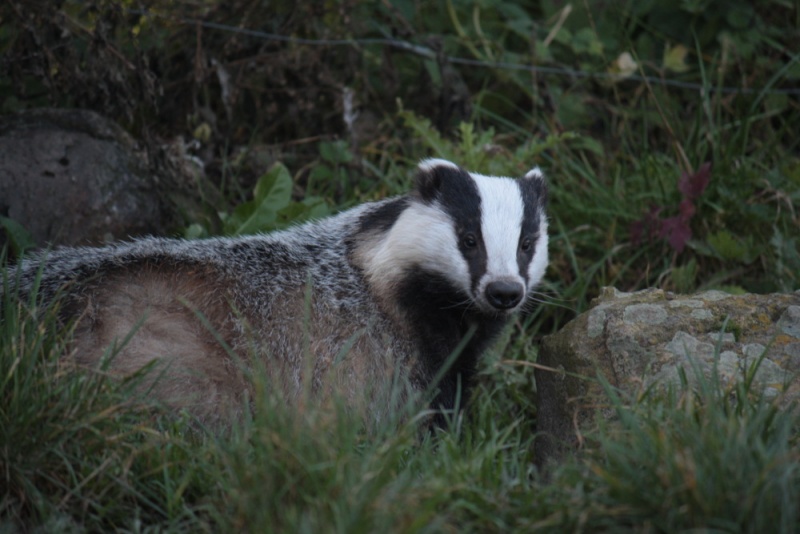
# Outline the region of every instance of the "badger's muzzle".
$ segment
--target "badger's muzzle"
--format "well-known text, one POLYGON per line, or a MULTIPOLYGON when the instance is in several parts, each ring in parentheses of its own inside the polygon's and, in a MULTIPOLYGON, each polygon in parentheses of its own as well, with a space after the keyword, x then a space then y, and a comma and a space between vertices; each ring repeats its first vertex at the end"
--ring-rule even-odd
POLYGON ((522 284, 517 282, 501 280, 492 282, 487 284, 485 292, 486 299, 490 305, 499 310, 508 310, 516 307, 522 301, 524 294, 524 288, 522 284))

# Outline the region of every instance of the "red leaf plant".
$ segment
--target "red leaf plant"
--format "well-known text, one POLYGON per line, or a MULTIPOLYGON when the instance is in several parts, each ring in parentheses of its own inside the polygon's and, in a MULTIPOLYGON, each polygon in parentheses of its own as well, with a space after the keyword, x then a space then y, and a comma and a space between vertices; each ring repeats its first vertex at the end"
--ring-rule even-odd
POLYGON ((630 225, 630 237, 633 245, 637 246, 646 238, 651 241, 655 239, 665 239, 668 243, 677 253, 681 253, 692 236, 690 222, 697 209, 695 203, 706 189, 710 181, 711 175, 711 162, 706 162, 693 174, 683 173, 678 183, 678 189, 683 197, 678 207, 678 215, 666 218, 661 218, 661 212, 665 210, 665 206, 652 206, 648 212, 640 219, 630 225))

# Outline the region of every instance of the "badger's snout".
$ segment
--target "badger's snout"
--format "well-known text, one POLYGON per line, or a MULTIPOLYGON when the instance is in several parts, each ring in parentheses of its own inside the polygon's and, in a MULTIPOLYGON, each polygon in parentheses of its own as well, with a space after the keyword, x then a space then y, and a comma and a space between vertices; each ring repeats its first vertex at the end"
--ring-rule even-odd
POLYGON ((522 284, 517 282, 502 280, 488 283, 485 292, 486 298, 490 305, 499 310, 508 310, 516 307, 522 301, 524 294, 524 288, 522 284))

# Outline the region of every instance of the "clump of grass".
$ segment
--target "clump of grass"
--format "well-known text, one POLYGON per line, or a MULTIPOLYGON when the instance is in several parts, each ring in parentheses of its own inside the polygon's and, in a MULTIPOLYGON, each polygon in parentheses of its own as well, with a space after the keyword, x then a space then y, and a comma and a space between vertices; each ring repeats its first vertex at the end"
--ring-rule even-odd
POLYGON ((99 371, 77 370, 64 359, 69 352, 69 330, 58 323, 56 305, 42 310, 3 293, 0 314, 0 516, 13 525, 42 526, 48 531, 133 529, 142 524, 168 526, 198 521, 199 509, 190 495, 204 451, 183 438, 182 423, 164 418, 158 407, 144 401, 136 391, 136 376, 124 382, 112 380, 99 371))
POLYGON ((253 419, 230 438, 218 442, 222 463, 220 483, 223 497, 218 503, 218 520, 225 530, 246 528, 251 530, 370 532, 403 522, 402 514, 421 513, 414 495, 396 489, 406 487, 410 475, 403 465, 416 446, 416 433, 411 425, 401 425, 394 434, 382 433, 380 438, 365 432, 364 423, 343 409, 323 409, 315 407, 304 410, 274 402, 260 405, 253 419))
POLYGON ((743 381, 727 390, 711 379, 700 376, 692 387, 685 380, 680 388, 661 395, 651 394, 637 402, 623 399, 607 387, 618 420, 600 428, 595 443, 582 462, 567 465, 555 476, 552 489, 562 500, 566 489, 577 507, 565 514, 566 523, 589 529, 606 528, 664 532, 703 529, 726 532, 796 532, 800 524, 800 461, 797 444, 800 419, 795 410, 779 410, 775 405, 749 393, 743 381))

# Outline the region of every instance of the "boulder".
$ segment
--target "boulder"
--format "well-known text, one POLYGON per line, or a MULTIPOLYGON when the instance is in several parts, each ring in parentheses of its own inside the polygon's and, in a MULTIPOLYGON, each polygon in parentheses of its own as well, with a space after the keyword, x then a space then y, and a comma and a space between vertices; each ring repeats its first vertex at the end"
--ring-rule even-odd
POLYGON ((733 384, 749 373, 752 378, 751 392, 787 405, 800 398, 800 382, 794 379, 800 368, 800 294, 732 295, 718 291, 708 291, 692 295, 678 295, 655 289, 626 294, 613 288, 605 288, 589 310, 576 318, 558 332, 543 339, 536 370, 538 439, 536 443, 538 460, 541 465, 557 459, 577 445, 581 431, 590 428, 597 415, 609 418, 612 414, 604 388, 597 379, 599 375, 613 387, 630 394, 679 383, 682 372, 691 383, 701 374, 707 377, 717 374, 723 386, 733 384))
POLYGON ((54 244, 69 245, 97 244, 143 234, 164 234, 172 223, 172 216, 157 174, 153 172, 144 154, 129 135, 115 123, 93 112, 82 110, 38 109, 0 118, 0 215, 20 223, 31 235, 38 246, 54 244))

